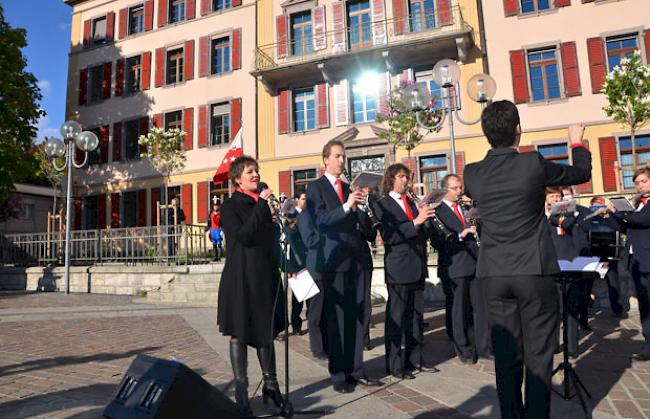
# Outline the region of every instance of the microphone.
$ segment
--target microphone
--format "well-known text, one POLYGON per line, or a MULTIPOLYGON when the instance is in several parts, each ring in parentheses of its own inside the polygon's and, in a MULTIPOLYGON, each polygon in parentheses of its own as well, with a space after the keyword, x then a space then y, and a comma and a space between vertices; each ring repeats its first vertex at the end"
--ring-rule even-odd
MULTIPOLYGON (((271 194, 268 199, 269 204, 275 209, 278 210, 280 209, 280 204, 274 194, 271 194)), ((266 182, 260 181, 258 184, 257 190, 258 194, 262 194, 261 193, 269 188, 268 184, 266 182)))

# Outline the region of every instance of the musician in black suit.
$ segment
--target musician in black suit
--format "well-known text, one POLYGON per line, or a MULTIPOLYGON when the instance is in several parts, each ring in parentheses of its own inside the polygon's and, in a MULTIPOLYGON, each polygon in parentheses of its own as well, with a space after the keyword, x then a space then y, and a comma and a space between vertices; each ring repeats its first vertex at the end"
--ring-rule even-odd
POLYGON ((436 213, 441 222, 451 231, 456 234, 449 240, 437 239, 439 252, 438 261, 438 276, 450 283, 453 294, 452 315, 451 314, 454 346, 458 357, 464 364, 473 364, 477 362, 478 356, 491 357, 489 346, 489 332, 487 320, 487 311, 481 291, 479 282, 475 279, 476 263, 479 251, 476 240, 477 232, 477 226, 468 226, 458 201, 463 194, 463 187, 461 178, 455 174, 447 174, 441 181, 441 188, 447 191, 441 203, 436 209, 436 213), (470 315, 473 309, 474 325, 474 343, 469 338, 470 315))
POLYGON ((502 418, 524 418, 549 417, 552 362, 556 336, 558 313, 558 299, 554 276, 560 271, 544 213, 544 190, 546 186, 580 184, 589 180, 591 173, 591 155, 582 144, 583 126, 577 125, 568 128, 574 166, 559 165, 546 160, 537 152, 517 153, 521 130, 517 107, 509 101, 496 101, 484 109, 481 118, 482 128, 492 148, 482 161, 468 165, 464 173, 466 194, 475 200, 481 219, 481 249, 476 270, 487 302, 495 360, 496 379, 502 418), (526 369, 525 407, 522 398, 521 387, 524 375, 524 365, 526 369))
POLYGON ((644 167, 634 172, 633 179, 636 189, 639 194, 635 211, 625 212, 614 212, 613 216, 620 226, 621 230, 626 233, 629 246, 629 260, 628 265, 636 291, 638 302, 643 334, 645 341, 641 352, 633 356, 633 360, 640 361, 650 361, 650 207, 647 202, 650 191, 650 168, 644 167))
POLYGON ((423 297, 425 279, 428 275, 427 267, 426 236, 421 227, 426 220, 433 215, 433 209, 427 206, 419 209, 405 194, 411 173, 407 166, 397 162, 386 169, 382 183, 381 192, 384 196, 374 204, 374 213, 381 223, 380 230, 385 248, 384 263, 385 279, 388 291, 388 299, 386 307, 385 333, 386 363, 387 371, 397 378, 414 379, 413 371, 422 365, 422 341, 423 297))
POLYGON ((367 289, 370 283, 368 276, 372 269, 372 260, 367 242, 376 232, 372 230, 367 215, 356 208, 366 200, 360 191, 351 191, 347 183, 341 181, 340 176, 343 172, 346 162, 344 145, 339 141, 332 140, 324 145, 322 155, 325 168, 325 174, 310 184, 307 191, 307 208, 321 236, 317 260, 317 270, 321 273, 325 290, 325 311, 328 322, 328 331, 329 369, 334 390, 341 393, 353 392, 356 384, 369 385, 381 385, 381 382, 365 377, 363 366, 363 356, 366 295, 370 294, 367 289))

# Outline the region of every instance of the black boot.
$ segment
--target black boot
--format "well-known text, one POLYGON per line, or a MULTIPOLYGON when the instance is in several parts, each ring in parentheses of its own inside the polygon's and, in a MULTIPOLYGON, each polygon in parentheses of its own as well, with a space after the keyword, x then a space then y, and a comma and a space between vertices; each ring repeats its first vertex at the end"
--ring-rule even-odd
POLYGON ((247 361, 247 346, 235 340, 230 340, 230 355, 235 381, 235 397, 239 412, 240 417, 244 418, 248 418, 253 416, 250 405, 248 395, 247 361))
POLYGON ((272 400, 276 407, 283 408, 284 404, 284 400, 277 380, 275 356, 273 344, 257 348, 258 357, 263 374, 264 385, 262 390, 263 400, 265 404, 267 403, 269 398, 272 400))
POLYGON ((217 245, 213 245, 213 261, 219 261, 219 249, 217 245))

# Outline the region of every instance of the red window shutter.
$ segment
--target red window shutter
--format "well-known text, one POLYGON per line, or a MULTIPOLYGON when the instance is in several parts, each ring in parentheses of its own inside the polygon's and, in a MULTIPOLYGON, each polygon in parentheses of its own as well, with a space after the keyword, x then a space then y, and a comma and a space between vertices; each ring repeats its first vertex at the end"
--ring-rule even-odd
POLYGON ((286 15, 281 15, 276 17, 276 38, 278 44, 277 49, 278 58, 282 58, 288 55, 288 20, 286 15))
POLYGON ((194 65, 194 40, 190 40, 185 42, 184 55, 184 80, 188 81, 194 79, 194 71, 193 73, 194 65))
POLYGON ((525 50, 520 50, 510 51, 510 59, 512 76, 513 80, 514 98, 515 103, 525 103, 529 100, 527 76, 526 65, 525 50))
POLYGON ((158 113, 160 114, 155 114, 153 117, 153 125, 158 128, 163 128, 163 118, 162 113, 158 113))
POLYGON ((82 211, 81 213, 82 206, 82 202, 81 199, 75 199, 73 203, 74 205, 74 230, 80 230, 81 228, 82 211))
POLYGON ((113 152, 112 161, 115 162, 120 161, 121 157, 121 145, 122 123, 118 122, 113 124, 113 152))
POLYGON ((439 26, 449 25, 453 23, 452 13, 451 6, 451 0, 437 0, 437 18, 438 22, 437 22, 439 26))
POLYGON ((518 148, 519 153, 522 153, 536 151, 536 149, 534 145, 520 145, 518 148))
POLYGON ((242 0, 232 0, 232 7, 236 7, 241 6, 242 2, 242 0))
POLYGON ((455 160, 456 168, 456 174, 462 177, 463 175, 464 170, 465 160, 464 152, 460 151, 462 152, 456 152, 455 160))
POLYGON ((207 221, 208 211, 208 198, 209 182, 199 182, 197 185, 197 223, 203 223, 207 221))
POLYGON ((554 3, 555 7, 563 7, 570 6, 571 4, 571 0, 554 0, 554 3))
POLYGON ((141 59, 142 63, 141 90, 150 90, 151 68, 151 56, 153 55, 148 51, 143 53, 141 59))
POLYGON ((210 36, 204 36, 199 39, 199 77, 205 77, 209 75, 209 67, 210 45, 210 36))
POLYGON ((507 16, 505 17, 517 15, 519 12, 519 0, 503 0, 505 16, 507 16))
POLYGON ((646 62, 648 64, 650 64, 650 29, 648 29, 644 31, 644 42, 645 46, 646 62))
POLYGON ((142 189, 137 192, 137 226, 141 227, 147 225, 146 220, 146 197, 147 193, 146 189, 142 189))
POLYGON ((284 193, 287 197, 291 197, 291 171, 281 171, 278 173, 279 183, 279 193, 284 193))
POLYGON ((192 224, 192 184, 184 184, 182 187, 182 208, 185 214, 186 219, 185 220, 185 224, 192 224))
POLYGON ((388 112, 388 106, 389 84, 389 76, 387 72, 379 76, 380 84, 378 92, 379 94, 379 103, 378 112, 383 115, 386 115, 388 112))
POLYGON ((122 96, 123 92, 124 84, 124 69, 125 59, 120 59, 116 61, 116 68, 115 91, 115 96, 122 96))
POLYGON ((185 108, 183 114, 183 129, 186 133, 184 141, 184 150, 193 150, 193 120, 194 108, 185 108))
POLYGON ((327 83, 322 83, 317 85, 316 86, 316 92, 318 103, 317 111, 318 113, 318 128, 325 128, 329 127, 329 118, 328 95, 327 83))
POLYGON ((581 95, 581 89, 575 42, 567 42, 561 44, 561 57, 562 61, 565 95, 568 97, 577 96, 581 95))
POLYGON ((75 157, 74 159, 77 164, 79 164, 83 163, 84 159, 84 154, 82 150, 76 147, 75 148, 75 157))
POLYGON ((289 100, 290 95, 288 90, 280 90, 278 98, 278 121, 279 133, 282 134, 289 132, 290 109, 290 105, 289 100))
POLYGON ((161 198, 161 188, 151 188, 150 203, 151 223, 152 227, 158 225, 158 220, 161 214, 157 214, 158 208, 158 204, 161 198))
POLYGON ((231 120, 231 131, 230 129, 231 140, 235 138, 241 128, 242 124, 242 98, 236 98, 231 100, 231 108, 230 112, 231 120))
POLYGON ((198 115, 199 119, 198 122, 198 148, 203 148, 207 147, 208 141, 208 113, 209 105, 201 105, 199 108, 198 115))
POLYGON ((119 20, 118 39, 122 39, 126 37, 127 35, 128 12, 128 8, 124 8, 119 11, 119 20))
POLYGON ((108 163, 109 130, 109 126, 105 125, 100 128, 100 163, 108 163))
POLYGON ((601 92, 602 86, 605 80, 606 68, 604 45, 603 39, 599 37, 596 37, 587 39, 587 46, 590 69, 591 82, 592 88, 592 93, 596 94, 601 92))
POLYGON ((120 216, 119 218, 120 210, 120 193, 111 193, 111 228, 120 228, 120 216))
POLYGON ((105 229, 106 227, 106 195, 102 193, 98 197, 98 205, 97 203, 98 209, 97 207, 98 213, 98 229, 105 229))
POLYGON ((234 29, 231 34, 231 47, 232 45, 231 53, 232 57, 231 62, 231 66, 232 70, 241 69, 241 29, 234 29))
POLYGON ((194 19, 196 15, 196 0, 186 0, 186 19, 189 20, 194 19))
MULTIPOLYGON (((576 190, 581 194, 585 194, 592 193, 593 191, 593 186, 592 182, 593 176, 592 177, 589 181, 579 185, 577 185, 576 190)), ((587 139, 583 139, 583 144, 588 151, 589 149, 589 142, 587 139)))
MULTIPOLYGON (((149 131, 149 120, 148 116, 143 116, 145 117, 140 118, 139 125, 139 135, 147 135, 149 131)), ((144 154, 147 150, 146 151, 146 146, 142 145, 139 145, 139 152, 144 154)))
POLYGON ((83 30, 83 46, 86 47, 90 45, 92 23, 92 22, 89 18, 89 20, 84 21, 83 30))
POLYGON ((599 144, 603 184, 603 190, 606 192, 613 192, 618 190, 618 185, 616 171, 616 164, 618 161, 616 141, 615 137, 603 137, 599 139, 599 144))
POLYGON ((158 27, 162 27, 167 24, 168 18, 168 11, 169 13, 167 0, 158 0, 158 27))
POLYGON ((595 1, 593 0, 582 0, 583 5, 585 3, 589 3, 595 1))
POLYGON ((112 42, 114 39, 115 16, 115 12, 109 12, 106 16, 106 33, 105 38, 107 42, 112 42))
POLYGON ((154 4, 154 0, 147 0, 145 3, 145 31, 151 31, 153 28, 153 24, 154 4))
POLYGON ((405 0, 392 0, 393 11, 394 21, 394 30, 397 35, 407 32, 406 28, 408 27, 406 18, 407 12, 407 4, 405 0))
POLYGON ((345 2, 333 2, 332 5, 333 29, 333 44, 332 46, 333 52, 340 52, 346 49, 345 43, 346 39, 345 14, 345 2))
POLYGON ((165 48, 156 48, 155 77, 155 87, 159 87, 163 85, 164 79, 164 72, 165 64, 164 60, 165 52, 165 48))
POLYGON ((318 51, 326 49, 327 45, 326 27, 325 14, 325 5, 315 7, 311 10, 313 25, 313 51, 318 51))
POLYGON ((211 5, 211 0, 201 0, 200 8, 200 12, 202 16, 204 16, 210 13, 211 5))
POLYGON ((408 158, 410 157, 406 157, 402 158, 402 163, 410 169, 411 171, 412 176, 415 177, 416 162, 416 158, 414 157, 408 158))
POLYGON ((104 63, 103 74, 102 88, 103 94, 103 98, 106 99, 110 98, 111 94, 111 86, 112 66, 112 62, 104 63))
POLYGON ((88 73, 88 69, 80 69, 79 86, 79 92, 78 105, 85 105, 87 102, 87 93, 88 73))

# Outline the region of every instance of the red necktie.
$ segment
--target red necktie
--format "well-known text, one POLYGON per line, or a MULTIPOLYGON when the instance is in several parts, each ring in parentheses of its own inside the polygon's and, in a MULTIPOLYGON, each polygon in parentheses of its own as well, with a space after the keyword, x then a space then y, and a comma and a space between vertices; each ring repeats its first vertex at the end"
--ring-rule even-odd
POLYGON ((403 194, 401 194, 401 198, 403 205, 404 203, 404 208, 408 219, 411 221, 415 218, 414 217, 408 202, 405 195, 403 194))
POLYGON ((644 205, 644 207, 647 203, 648 197, 642 197, 641 200, 644 205))
POLYGON ((344 203, 343 193, 341 180, 340 179, 336 179, 336 186, 337 192, 339 199, 342 204, 344 203))
POLYGON ((458 207, 458 206, 457 202, 453 202, 452 205, 454 212, 461 222, 461 223, 465 224, 465 220, 463 216, 458 207))

